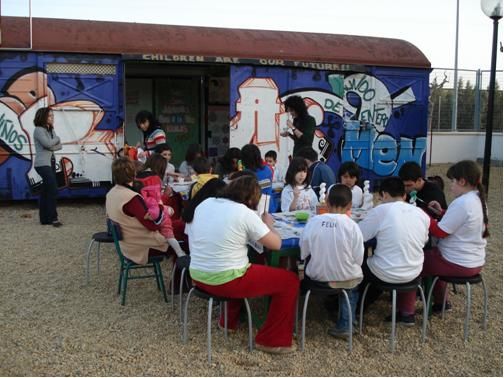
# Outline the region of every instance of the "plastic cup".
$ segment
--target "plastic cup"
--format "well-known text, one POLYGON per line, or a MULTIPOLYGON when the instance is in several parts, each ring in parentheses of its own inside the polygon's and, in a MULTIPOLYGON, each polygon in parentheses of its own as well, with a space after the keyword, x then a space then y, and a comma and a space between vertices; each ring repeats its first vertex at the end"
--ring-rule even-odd
POLYGON ((299 280, 303 280, 304 278, 304 274, 305 264, 303 263, 299 263, 298 266, 298 276, 299 280))
POLYGON ((318 215, 328 213, 328 210, 326 205, 324 204, 320 204, 319 202, 316 207, 316 214, 318 215))

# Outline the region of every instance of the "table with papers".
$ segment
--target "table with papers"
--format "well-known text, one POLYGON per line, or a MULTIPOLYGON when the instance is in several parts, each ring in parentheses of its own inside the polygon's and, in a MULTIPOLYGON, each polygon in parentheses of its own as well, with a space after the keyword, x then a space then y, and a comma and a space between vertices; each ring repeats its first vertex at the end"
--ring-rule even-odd
MULTIPOLYGON (((293 211, 291 212, 275 213, 271 214, 275 221, 274 226, 275 230, 279 233, 282 240, 281 250, 270 251, 268 258, 270 266, 278 267, 280 258, 282 257, 289 256, 299 258, 300 254, 299 241, 304 228, 308 222, 301 222, 296 219, 296 213, 299 211, 293 211)), ((366 216, 367 210, 358 208, 352 210, 351 218, 358 223, 366 216)), ((312 218, 315 214, 308 211, 304 211, 309 213, 312 218)), ((261 244, 255 243, 257 245, 262 248, 261 244)), ((259 251, 255 246, 252 247, 259 251)))
POLYGON ((173 191, 174 192, 180 194, 183 200, 188 200, 189 198, 190 191, 192 186, 196 181, 186 181, 182 182, 171 182, 168 184, 173 191))

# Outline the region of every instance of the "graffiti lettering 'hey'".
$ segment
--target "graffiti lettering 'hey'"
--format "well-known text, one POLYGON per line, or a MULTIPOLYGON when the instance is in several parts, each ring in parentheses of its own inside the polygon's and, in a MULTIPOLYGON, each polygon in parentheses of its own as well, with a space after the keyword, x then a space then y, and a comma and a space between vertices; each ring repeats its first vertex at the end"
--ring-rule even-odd
POLYGON ((23 147, 28 141, 25 135, 20 133, 18 122, 13 121, 9 119, 5 112, 0 114, 0 139, 13 148, 18 152, 22 151, 23 147))
POLYGON ((401 137, 399 141, 387 134, 380 134, 373 128, 367 129, 349 129, 345 130, 344 141, 342 145, 342 161, 355 161, 360 167, 371 170, 381 176, 397 175, 400 168, 406 161, 414 161, 421 165, 422 158, 426 150, 426 137, 420 137, 413 139, 405 137, 401 137))

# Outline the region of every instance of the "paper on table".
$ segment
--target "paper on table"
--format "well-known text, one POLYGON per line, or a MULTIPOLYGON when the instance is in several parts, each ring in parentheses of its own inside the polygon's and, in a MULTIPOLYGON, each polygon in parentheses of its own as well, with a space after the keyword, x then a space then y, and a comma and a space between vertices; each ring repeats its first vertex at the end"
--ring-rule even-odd
POLYGON ((268 213, 269 211, 270 197, 269 195, 261 194, 261 195, 258 206, 256 211, 259 216, 261 217, 263 213, 268 213))
POLYGON ((283 240, 287 239, 296 238, 300 237, 306 223, 307 222, 300 222, 296 220, 296 212, 286 212, 282 213, 277 213, 271 214, 275 220, 274 227, 278 232, 283 240))
POLYGON ((351 219, 358 223, 359 222, 363 219, 364 219, 368 212, 369 211, 362 208, 354 208, 353 210, 352 208, 351 219))
POLYGON ((169 185, 173 190, 173 191, 178 193, 183 192, 188 192, 193 184, 196 182, 194 181, 189 181, 187 182, 181 183, 175 182, 169 183, 169 185))
MULTIPOLYGON (((298 222, 295 217, 295 212, 285 212, 283 213, 277 213, 271 214, 275 221, 273 226, 280 236, 282 240, 292 239, 295 238, 300 238, 301 235, 306 222, 298 222)), ((249 241, 249 245, 261 254, 263 251, 263 247, 259 242, 249 241)))
POLYGON ((272 185, 272 189, 275 191, 280 191, 284 188, 285 184, 282 182, 273 182, 272 185))

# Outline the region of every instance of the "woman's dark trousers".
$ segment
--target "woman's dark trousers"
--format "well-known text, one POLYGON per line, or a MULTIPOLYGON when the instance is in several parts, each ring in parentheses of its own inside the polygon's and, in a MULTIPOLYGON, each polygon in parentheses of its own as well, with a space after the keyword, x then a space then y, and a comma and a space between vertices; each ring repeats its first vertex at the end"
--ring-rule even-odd
POLYGON ((43 181, 41 187, 41 191, 39 199, 39 215, 41 224, 50 224, 54 221, 58 221, 58 216, 56 208, 56 201, 58 193, 56 175, 52 168, 49 166, 43 166, 34 168, 41 177, 43 181))

